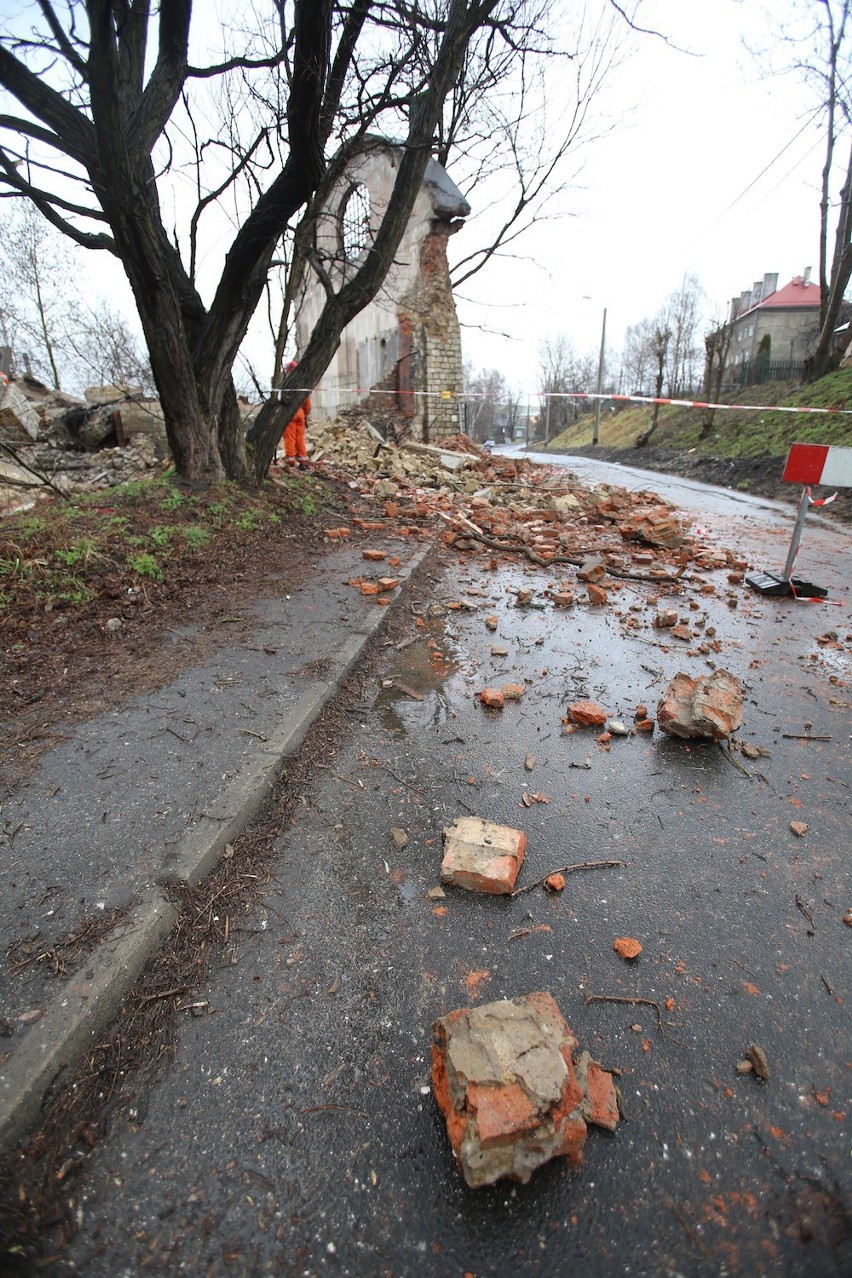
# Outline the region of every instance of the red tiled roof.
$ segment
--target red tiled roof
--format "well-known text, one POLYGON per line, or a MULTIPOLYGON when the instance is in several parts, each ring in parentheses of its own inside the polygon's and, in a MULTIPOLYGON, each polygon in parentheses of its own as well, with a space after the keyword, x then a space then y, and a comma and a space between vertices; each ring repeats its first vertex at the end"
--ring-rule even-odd
POLYGON ((818 308, 820 301, 820 290, 818 285, 813 283, 805 283, 801 276, 797 276, 787 285, 771 294, 751 309, 800 308, 818 308))

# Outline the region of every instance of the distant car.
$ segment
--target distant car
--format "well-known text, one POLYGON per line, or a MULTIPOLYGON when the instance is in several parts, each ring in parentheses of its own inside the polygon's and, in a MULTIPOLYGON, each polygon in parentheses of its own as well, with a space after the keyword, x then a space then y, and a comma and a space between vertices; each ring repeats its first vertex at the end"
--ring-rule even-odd
POLYGON ((489 450, 493 449, 496 445, 496 441, 491 438, 485 440, 483 444, 484 448, 489 450))

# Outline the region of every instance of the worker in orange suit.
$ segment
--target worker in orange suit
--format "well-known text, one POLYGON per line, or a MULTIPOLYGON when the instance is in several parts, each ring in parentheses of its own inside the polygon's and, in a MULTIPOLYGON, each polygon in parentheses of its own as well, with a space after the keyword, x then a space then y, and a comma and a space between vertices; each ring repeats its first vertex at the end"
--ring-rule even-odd
MULTIPOLYGON (((311 400, 309 394, 286 426, 283 435, 286 464, 294 468, 297 463, 301 469, 307 467, 309 460, 307 453, 305 436, 307 419, 311 411, 311 400)), ((286 367, 286 373, 290 375, 298 366, 298 361, 291 361, 286 367)))

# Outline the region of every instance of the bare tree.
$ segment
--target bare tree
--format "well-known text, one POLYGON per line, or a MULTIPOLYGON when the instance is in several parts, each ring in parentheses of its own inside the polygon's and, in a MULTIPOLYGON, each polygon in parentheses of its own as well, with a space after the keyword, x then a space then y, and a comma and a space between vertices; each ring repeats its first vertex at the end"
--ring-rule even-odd
POLYGON ((807 377, 813 381, 837 366, 846 346, 846 340, 837 340, 836 331, 847 286, 852 276, 852 149, 838 164, 837 143, 852 121, 852 0, 800 0, 792 7, 792 21, 779 24, 773 50, 785 59, 786 69, 795 73, 813 90, 816 113, 824 122, 823 166, 821 176, 819 210, 820 333, 812 354, 806 360, 807 377), (836 192, 834 208, 837 217, 831 259, 828 250, 833 188, 836 192))
MULTIPOLYGON (((5 31, 0 38, 0 83, 10 107, 0 118, 0 189, 29 199, 51 223, 82 246, 115 255, 133 290, 177 468, 188 479, 204 482, 248 473, 232 380, 233 364, 282 236, 371 127, 405 136, 394 188, 366 261, 328 300, 301 361, 299 380, 318 381, 347 322, 376 294, 395 253, 416 197, 448 95, 462 72, 472 43, 481 38, 486 56, 525 47, 530 34, 546 27, 547 0, 452 0, 438 5, 430 0, 357 0, 341 5, 329 0, 266 0, 257 32, 239 34, 240 54, 229 55, 224 31, 207 23, 195 36, 191 0, 137 0, 131 5, 92 0, 68 7, 63 20, 52 4, 43 0, 33 31, 5 31), (211 108, 206 86, 218 83, 238 102, 251 98, 260 83, 263 102, 280 101, 278 116, 267 110, 254 139, 231 139, 211 108), (230 201, 235 223, 219 277, 202 291, 198 275, 197 231, 203 215, 222 212, 230 201), (187 148, 214 171, 196 179, 194 212, 187 220, 179 209, 187 148), (222 46, 202 67, 189 63, 191 36, 194 47, 222 46), (235 194, 240 181, 250 195, 250 212, 235 194), (175 209, 175 225, 169 226, 165 208, 175 209)), ((254 434, 254 472, 265 474, 280 432, 280 419, 294 409, 300 392, 290 390, 254 434)))
POLYGON ((74 285, 76 272, 67 241, 50 227, 33 206, 24 206, 13 211, 7 210, 0 223, 0 267, 3 277, 4 316, 13 355, 26 363, 28 370, 43 378, 57 389, 61 388, 69 338, 75 323, 77 289, 74 285))
POLYGON ((643 395, 649 394, 653 385, 654 369, 654 321, 648 317, 627 328, 622 358, 622 371, 628 393, 643 395))
POLYGON ((583 402, 582 393, 595 386, 596 382, 597 357, 593 354, 580 355, 564 333, 542 343, 539 354, 539 372, 547 440, 556 437, 576 421, 583 402))
MULTIPOLYGON (((672 334, 667 311, 663 310, 654 323, 652 342, 652 350, 655 363, 655 395, 657 399, 661 398, 672 334)), ((646 446, 657 427, 660 407, 659 403, 654 403, 651 424, 636 438, 635 445, 638 448, 646 446)))
POLYGON ((69 346, 74 355, 79 377, 88 385, 106 385, 137 388, 146 396, 153 396, 156 389, 149 360, 140 343, 139 337, 125 317, 106 301, 88 305, 79 312, 75 328, 69 339, 69 346))
MULTIPOLYGON (((705 365, 704 380, 705 394, 709 403, 718 402, 722 390, 724 375, 734 331, 733 326, 729 321, 716 320, 709 328, 704 338, 705 352, 705 365)), ((706 437, 712 428, 715 411, 712 407, 706 410, 700 433, 702 438, 706 437)))
POLYGON ((481 442, 490 439, 503 439, 508 423, 508 405, 510 396, 505 377, 496 369, 475 370, 468 364, 464 371, 464 383, 468 414, 468 427, 471 437, 481 442))
MULTIPOLYGON (((700 356, 698 336, 704 294, 698 278, 686 273, 678 290, 672 293, 666 303, 667 326, 672 330, 667 352, 667 383, 669 396, 676 397, 690 391, 697 380, 700 356)), ((657 342, 655 337, 655 354, 657 349, 657 342)))

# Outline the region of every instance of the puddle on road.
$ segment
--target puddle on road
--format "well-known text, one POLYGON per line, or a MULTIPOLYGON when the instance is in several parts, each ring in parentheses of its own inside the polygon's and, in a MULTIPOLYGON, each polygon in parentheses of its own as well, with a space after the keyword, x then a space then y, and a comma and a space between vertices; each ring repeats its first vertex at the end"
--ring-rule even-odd
POLYGON ((453 701, 462 695, 460 691, 453 696, 448 685, 458 678, 460 668, 456 646, 446 633, 443 617, 429 622, 411 644, 392 655, 383 677, 383 684, 376 702, 376 708, 382 728, 397 734, 407 735, 412 710, 425 709, 429 722, 437 726, 453 716, 453 701), (423 697, 423 702, 411 696, 407 688, 423 697))

